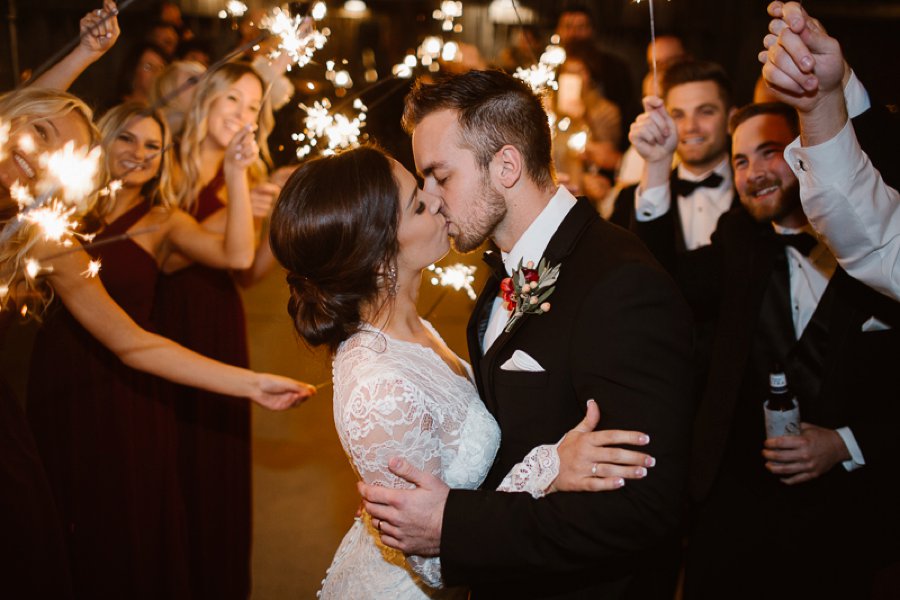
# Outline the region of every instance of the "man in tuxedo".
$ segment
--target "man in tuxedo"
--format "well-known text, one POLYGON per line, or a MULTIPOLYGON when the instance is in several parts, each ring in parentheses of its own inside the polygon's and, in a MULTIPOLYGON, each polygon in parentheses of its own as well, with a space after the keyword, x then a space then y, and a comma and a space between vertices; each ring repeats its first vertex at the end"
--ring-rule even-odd
MULTIPOLYGON (((676 270, 682 289, 697 312, 710 311, 716 324, 708 379, 694 426, 690 487, 693 508, 689 534, 685 595, 689 600, 720 598, 867 598, 874 568, 893 553, 897 532, 895 471, 900 452, 895 433, 900 416, 893 370, 900 348, 900 306, 849 276, 839 267, 827 247, 814 237, 800 203, 797 179, 785 161, 782 151, 798 134, 797 113, 784 104, 760 104, 744 107, 731 117, 733 169, 742 207, 722 215, 710 245, 679 256, 676 270), (790 388, 797 396, 803 421, 799 435, 765 439, 763 411, 769 375, 776 363, 784 367, 790 388)), ((642 138, 667 146, 677 134, 660 108, 642 138)))
MULTIPOLYGON (((682 253, 708 244, 720 216, 738 203, 733 191, 733 180, 729 159, 728 119, 733 109, 730 81, 721 66, 705 61, 687 60, 672 65, 664 73, 661 81, 662 97, 649 96, 644 99, 645 112, 639 116, 632 126, 629 139, 645 162, 640 183, 623 189, 617 198, 611 221, 626 228, 633 228, 636 223, 644 224, 645 234, 653 236, 660 244, 671 245, 673 253, 682 253), (654 118, 663 104, 674 122, 677 135, 668 136, 666 146, 642 139, 640 133, 647 131, 646 121, 654 118), (679 165, 672 170, 673 156, 677 152, 679 165)), ((671 270, 674 265, 663 262, 664 267, 671 270)))
POLYGON ((428 84, 420 81, 408 97, 403 123, 412 136, 416 164, 426 190, 442 198, 452 240, 459 251, 473 251, 490 237, 500 249, 497 264, 477 302, 468 329, 469 350, 480 395, 501 426, 501 447, 481 490, 453 490, 401 461, 392 461, 391 469, 418 487, 412 491, 360 485, 367 511, 378 521, 384 542, 409 554, 440 555, 445 584, 471 586, 474 598, 671 598, 671 588, 657 569, 659 553, 677 536, 682 507, 692 407, 689 400, 690 316, 672 281, 633 235, 601 220, 585 198, 577 199, 554 181, 549 125, 538 98, 521 82, 498 71, 472 72, 428 84), (506 472, 535 445, 556 442, 581 418, 586 400, 593 398, 599 403, 603 428, 639 430, 649 434, 648 452, 658 461, 646 477, 607 493, 555 493, 541 498, 494 491, 506 472), (502 280, 515 272, 521 263, 542 261, 561 268, 546 311, 527 313, 513 322, 498 295, 502 280), (653 594, 654 584, 666 590, 653 594))

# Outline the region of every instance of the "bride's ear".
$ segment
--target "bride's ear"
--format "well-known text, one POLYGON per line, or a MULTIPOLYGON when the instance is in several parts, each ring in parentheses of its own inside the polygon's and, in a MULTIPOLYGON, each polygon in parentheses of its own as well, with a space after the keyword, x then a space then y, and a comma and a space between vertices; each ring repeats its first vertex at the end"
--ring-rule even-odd
POLYGON ((509 189, 515 186, 523 175, 524 161, 521 153, 515 146, 507 144, 502 147, 495 155, 492 161, 491 170, 499 184, 505 188, 509 189))

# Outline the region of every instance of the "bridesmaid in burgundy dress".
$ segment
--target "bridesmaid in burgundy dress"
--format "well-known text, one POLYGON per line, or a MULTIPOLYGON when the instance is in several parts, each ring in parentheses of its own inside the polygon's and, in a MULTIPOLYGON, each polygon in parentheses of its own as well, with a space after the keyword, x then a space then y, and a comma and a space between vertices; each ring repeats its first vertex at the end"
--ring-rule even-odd
MULTIPOLYGON (((193 590, 197 598, 246 599, 250 592, 251 504, 250 409, 246 402, 193 389, 181 388, 176 409, 180 427, 179 444, 179 464, 187 508, 193 590)), ((272 115, 263 99, 264 81, 249 65, 231 63, 209 74, 199 85, 185 123, 180 149, 180 163, 185 177, 179 182, 180 206, 188 208, 201 224, 213 231, 220 231, 222 214, 249 189, 248 179, 234 178, 222 164, 232 138, 246 126, 258 127, 256 136, 265 157, 265 143, 272 115)), ((244 367, 248 365, 244 311, 231 271, 171 259, 163 268, 169 275, 163 277, 158 290, 156 312, 161 332, 189 348, 226 363, 244 367)), ((255 179, 266 171, 259 167, 255 179)))
MULTIPOLYGON (((184 356, 162 369, 145 366, 135 354, 172 352, 168 340, 146 339, 138 347, 98 335, 97 326, 112 334, 123 327, 152 329, 151 310, 160 265, 174 251, 218 267, 245 267, 253 258, 252 218, 248 196, 238 197, 228 209, 226 235, 207 232, 188 214, 165 205, 171 188, 166 166, 168 137, 163 119, 138 103, 113 108, 100 123, 109 174, 124 184, 116 198, 99 204, 91 216, 98 234, 89 252, 101 261, 100 279, 118 306, 118 314, 104 315, 104 304, 115 306, 108 297, 97 307, 104 322, 85 322, 79 297, 67 299, 66 286, 52 283, 66 305, 49 314, 36 339, 29 384, 29 416, 65 527, 75 594, 84 597, 170 598, 190 597, 186 523, 176 464, 176 429, 171 405, 160 380, 130 367, 142 368, 184 384, 201 385, 221 393, 248 393, 266 401, 268 389, 278 394, 280 385, 309 393, 300 386, 215 363, 176 347, 184 356)), ((227 149, 224 169, 242 174, 256 155, 256 144, 248 130, 240 130, 227 149)), ((282 395, 280 405, 297 400, 297 396, 282 395)))

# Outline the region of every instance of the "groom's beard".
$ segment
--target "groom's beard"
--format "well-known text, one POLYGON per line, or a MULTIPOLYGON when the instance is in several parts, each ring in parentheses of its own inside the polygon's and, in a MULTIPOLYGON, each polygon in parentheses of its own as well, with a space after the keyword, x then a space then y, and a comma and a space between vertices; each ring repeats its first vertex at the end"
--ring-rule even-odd
POLYGON ((505 200, 501 194, 492 189, 486 173, 482 179, 478 196, 471 201, 465 216, 454 215, 452 220, 457 232, 451 235, 451 242, 453 247, 457 252, 466 253, 473 251, 483 244, 493 232, 497 226, 506 216, 507 210, 505 200))

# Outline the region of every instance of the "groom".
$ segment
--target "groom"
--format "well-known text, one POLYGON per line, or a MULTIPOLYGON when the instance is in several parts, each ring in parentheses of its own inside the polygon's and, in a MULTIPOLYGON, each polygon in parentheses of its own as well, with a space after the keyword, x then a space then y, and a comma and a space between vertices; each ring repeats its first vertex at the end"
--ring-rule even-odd
POLYGON ((469 350, 480 395, 501 426, 500 450, 481 490, 450 490, 441 481, 394 458, 391 470, 418 486, 411 491, 359 485, 368 511, 379 523, 383 542, 408 554, 440 555, 445 585, 470 585, 474 598, 616 598, 651 597, 649 590, 659 579, 658 558, 677 536, 686 471, 691 407, 689 397, 691 338, 689 313, 673 283, 634 236, 599 219, 591 205, 554 183, 549 124, 539 99, 520 81, 498 71, 474 71, 429 84, 420 81, 405 100, 404 127, 411 133, 416 164, 427 192, 441 196, 455 248, 468 253, 490 237, 502 251, 503 273, 490 277, 477 303, 468 328, 469 350), (658 460, 647 476, 612 492, 556 493, 537 500, 526 494, 493 492, 509 469, 537 445, 554 443, 582 419, 586 400, 593 398, 599 403, 603 428, 641 431, 650 435, 650 445, 640 448, 658 460), (542 258, 561 268, 548 312, 527 313, 507 327, 510 316, 498 296, 502 279, 530 260, 537 265, 542 258))

